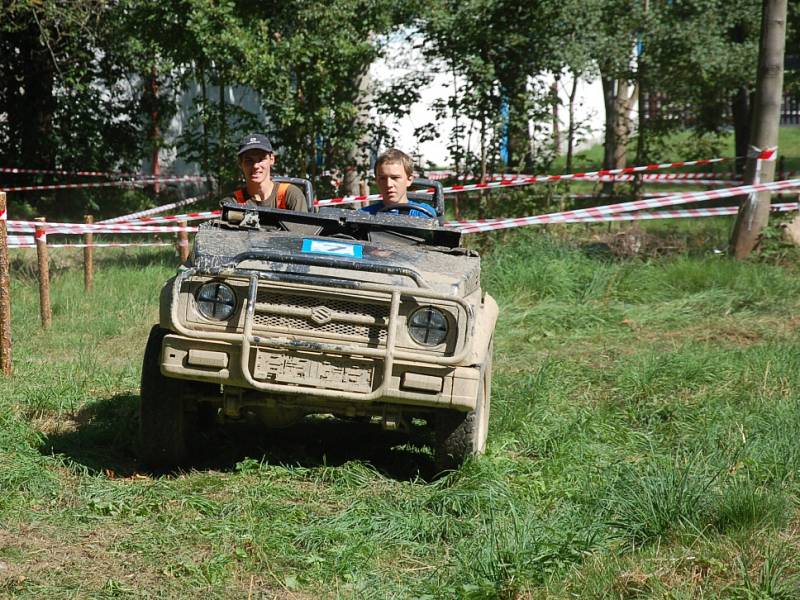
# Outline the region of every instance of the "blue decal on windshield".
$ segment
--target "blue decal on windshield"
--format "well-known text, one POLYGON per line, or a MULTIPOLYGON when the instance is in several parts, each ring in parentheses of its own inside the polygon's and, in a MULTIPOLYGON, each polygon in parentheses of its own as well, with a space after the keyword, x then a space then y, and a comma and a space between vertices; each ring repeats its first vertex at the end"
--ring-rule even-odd
POLYGON ((352 258, 362 258, 363 249, 362 245, 330 240, 325 240, 303 239, 302 252, 341 256, 352 258))

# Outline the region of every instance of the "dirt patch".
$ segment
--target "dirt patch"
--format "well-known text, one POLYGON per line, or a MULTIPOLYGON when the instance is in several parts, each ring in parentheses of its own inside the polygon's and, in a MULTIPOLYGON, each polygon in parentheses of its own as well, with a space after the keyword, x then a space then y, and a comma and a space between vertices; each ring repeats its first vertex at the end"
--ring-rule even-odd
MULTIPOLYGON (((167 572, 157 560, 148 563, 142 555, 115 550, 131 536, 128 531, 104 524, 102 528, 70 535, 61 530, 52 532, 39 527, 23 526, 16 530, 0 529, 0 592, 23 593, 26 589, 34 589, 48 596, 59 597, 64 592, 83 594, 105 591, 115 591, 134 596, 152 594, 167 598, 185 598, 192 589, 189 581, 184 582, 167 572)), ((299 600, 309 600, 315 596, 275 586, 276 576, 244 572, 235 567, 221 597, 299 600)))
POLYGON ((654 234, 641 228, 637 223, 620 231, 610 231, 593 235, 590 242, 585 246, 590 252, 616 258, 625 258, 640 257, 649 258, 686 253, 689 247, 685 234, 672 234, 661 232, 654 234))
POLYGON ((16 531, 0 530, 0 546, 7 569, 0 572, 0 586, 18 586, 22 588, 32 584, 39 588, 61 588, 65 585, 71 588, 87 590, 100 590, 111 581, 136 583, 137 587, 145 586, 151 589, 158 584, 161 579, 133 556, 121 554, 109 548, 125 537, 125 533, 105 527, 102 531, 92 531, 72 536, 62 531, 51 533, 37 527, 23 526, 16 531))

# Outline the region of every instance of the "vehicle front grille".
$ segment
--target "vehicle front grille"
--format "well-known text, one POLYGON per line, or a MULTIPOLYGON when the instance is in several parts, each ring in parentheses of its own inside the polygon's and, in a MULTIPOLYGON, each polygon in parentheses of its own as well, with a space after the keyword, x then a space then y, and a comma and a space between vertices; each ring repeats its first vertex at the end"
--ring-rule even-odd
POLYGON ((257 295, 253 324, 254 330, 294 333, 303 332, 329 337, 340 337, 372 344, 385 344, 387 338, 389 311, 389 305, 378 301, 357 301, 329 296, 311 296, 261 289, 257 295))

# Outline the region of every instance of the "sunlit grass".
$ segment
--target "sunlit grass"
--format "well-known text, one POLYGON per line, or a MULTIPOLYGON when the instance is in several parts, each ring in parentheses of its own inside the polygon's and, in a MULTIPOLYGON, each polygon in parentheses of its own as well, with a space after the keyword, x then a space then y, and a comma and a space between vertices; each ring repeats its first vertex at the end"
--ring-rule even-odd
POLYGON ((146 334, 157 317, 158 290, 176 266, 171 252, 108 253, 98 266, 94 292, 84 293, 79 266, 59 268, 53 283, 54 322, 48 333, 39 328, 36 286, 20 262, 12 275, 14 378, 0 382, 0 595, 24 597, 264 597, 421 598, 712 597, 793 597, 798 569, 797 501, 800 466, 800 343, 800 279, 791 265, 730 261, 711 252, 713 241, 725 239, 726 223, 647 228, 657 239, 681 240, 681 249, 656 258, 626 257, 596 250, 616 232, 603 227, 581 229, 577 236, 559 228, 487 236, 478 244, 484 251, 483 282, 500 304, 488 454, 436 479, 424 441, 393 438, 362 424, 319 421, 295 433, 243 434, 220 439, 198 471, 154 479, 136 461, 138 378, 146 334))

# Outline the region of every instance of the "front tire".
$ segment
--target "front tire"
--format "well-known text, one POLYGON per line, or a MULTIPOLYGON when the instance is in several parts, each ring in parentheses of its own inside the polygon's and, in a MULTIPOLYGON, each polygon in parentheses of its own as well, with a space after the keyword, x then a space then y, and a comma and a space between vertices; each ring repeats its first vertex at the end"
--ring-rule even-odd
POLYGON ((160 371, 162 341, 169 331, 155 325, 151 330, 146 347, 142 367, 140 405, 140 460, 149 467, 158 470, 171 470, 186 463, 188 456, 188 445, 193 429, 190 425, 191 420, 187 414, 187 401, 185 397, 185 383, 181 380, 165 377, 160 371))
POLYGON ((440 471, 458 468, 469 456, 479 455, 485 452, 490 412, 493 344, 490 343, 484 364, 481 369, 480 381, 475 410, 466 413, 458 411, 443 411, 436 417, 435 428, 436 443, 434 454, 436 468, 440 471))

